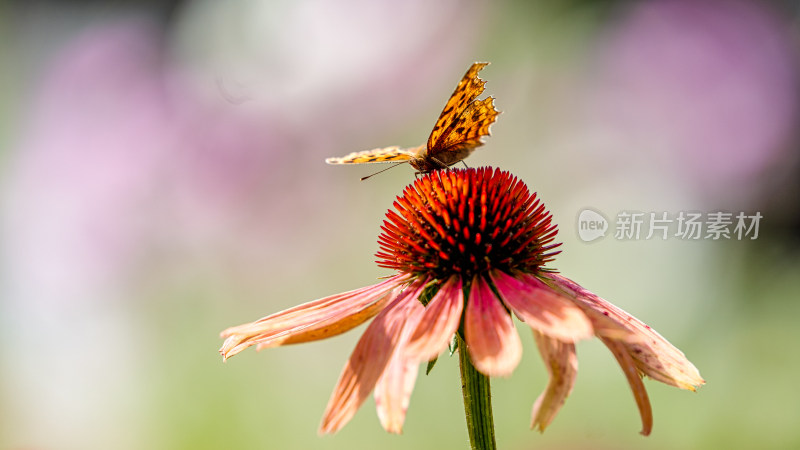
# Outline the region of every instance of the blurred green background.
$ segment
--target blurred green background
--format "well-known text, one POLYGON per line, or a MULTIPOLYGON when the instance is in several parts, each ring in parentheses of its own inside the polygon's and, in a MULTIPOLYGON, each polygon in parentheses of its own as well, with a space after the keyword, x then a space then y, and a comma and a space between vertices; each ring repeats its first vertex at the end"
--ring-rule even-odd
POLYGON ((526 326, 520 325, 526 354, 512 377, 492 382, 498 443, 502 449, 591 448, 800 448, 800 363, 798 223, 798 2, 695 1, 383 2, 349 0, 278 2, 3 2, 0 14, 0 447, 9 449, 352 448, 466 448, 467 440, 455 358, 442 358, 431 375, 418 378, 402 436, 382 431, 371 398, 338 435, 319 437, 315 432, 335 381, 364 327, 322 342, 241 354, 224 364, 218 354, 220 330, 316 298, 367 285, 388 274, 373 264, 382 216, 414 174, 405 166, 360 183, 375 167, 331 167, 323 158, 391 144, 411 146, 424 142, 453 87, 473 61, 492 61, 482 74, 501 114, 484 146, 466 161, 472 167, 491 164, 511 171, 538 192, 559 225, 563 251, 552 266, 655 328, 688 356, 709 383, 695 394, 647 381, 656 419, 652 436, 643 438, 633 397, 612 355, 596 340, 579 343, 580 372, 574 392, 545 434, 529 431, 530 409, 546 382, 546 373, 526 326), (579 239, 576 226, 578 211, 590 206, 613 222, 619 211, 762 213, 758 239, 615 239, 612 234, 588 244, 579 239))

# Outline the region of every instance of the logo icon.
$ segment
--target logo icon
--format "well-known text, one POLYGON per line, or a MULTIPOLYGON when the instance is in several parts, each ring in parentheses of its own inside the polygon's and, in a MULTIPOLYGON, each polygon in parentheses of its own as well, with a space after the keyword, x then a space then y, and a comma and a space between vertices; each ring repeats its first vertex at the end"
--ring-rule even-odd
POLYGON ((591 209, 583 209, 578 216, 578 227, 577 227, 579 238, 585 242, 590 242, 605 236, 609 226, 606 218, 601 214, 591 209))

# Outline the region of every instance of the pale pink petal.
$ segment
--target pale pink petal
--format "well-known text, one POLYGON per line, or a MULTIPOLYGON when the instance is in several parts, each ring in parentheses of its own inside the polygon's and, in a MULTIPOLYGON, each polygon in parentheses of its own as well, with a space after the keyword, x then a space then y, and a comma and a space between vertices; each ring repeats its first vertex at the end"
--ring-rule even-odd
POLYGON ((410 338, 405 351, 408 357, 420 361, 427 361, 437 356, 448 345, 458 328, 461 318, 464 300, 460 277, 451 277, 441 287, 427 305, 418 325, 410 338))
POLYGON ((547 273, 541 280, 560 294, 571 301, 580 308, 590 321, 596 336, 601 336, 619 339, 635 340, 640 338, 615 319, 600 311, 583 301, 577 299, 581 294, 575 289, 584 289, 570 280, 556 273, 547 273))
POLYGON ((386 368, 396 347, 401 340, 403 327, 409 313, 413 311, 414 303, 424 286, 420 285, 403 291, 395 300, 376 316, 360 339, 343 370, 326 408, 320 427, 320 433, 335 433, 349 421, 373 389, 386 368))
POLYGON ((408 358, 404 348, 411 334, 415 329, 425 309, 421 303, 416 300, 407 304, 406 318, 400 341, 396 347, 386 368, 376 384, 374 394, 377 412, 380 421, 385 430, 392 433, 401 433, 411 396, 417 376, 420 360, 408 358))
POLYGON ((621 340, 618 333, 604 334, 599 333, 600 337, 619 340, 625 347, 633 359, 638 369, 646 375, 654 379, 673 386, 693 391, 705 382, 694 365, 686 358, 684 354, 651 328, 626 312, 592 293, 570 280, 557 274, 547 274, 558 286, 568 292, 573 293, 576 304, 583 308, 591 316, 601 316, 608 320, 613 320, 617 327, 624 329, 627 333, 621 340))
POLYGON ((253 322, 229 328, 221 332, 221 337, 226 338, 220 351, 225 359, 235 355, 251 345, 258 344, 258 348, 271 347, 288 344, 312 341, 337 335, 354 328, 375 315, 399 293, 399 287, 409 279, 408 275, 397 275, 375 285, 366 287, 316 300, 276 313, 253 322))
POLYGON ((521 275, 519 279, 498 270, 493 270, 490 275, 506 306, 531 327, 547 335, 564 341, 571 342, 592 337, 594 332, 590 321, 580 308, 569 299, 562 296, 533 276, 527 275, 521 275))
POLYGON ((627 350, 622 342, 607 338, 601 338, 606 345, 611 351, 620 365, 628 381, 634 396, 641 418, 643 427, 640 433, 645 436, 649 435, 652 429, 653 420, 652 411, 648 396, 635 362, 627 350))
POLYGON ((547 388, 537 399, 533 407, 531 428, 538 428, 542 433, 552 421, 572 391, 577 374, 578 362, 574 344, 549 337, 536 330, 533 330, 534 337, 549 374, 549 380, 547 388))
POLYGON ((401 433, 409 403, 416 379, 420 362, 416 360, 404 358, 396 351, 376 386, 374 394, 378 416, 382 426, 387 432, 396 433, 401 433))
POLYGON ((465 315, 464 327, 465 339, 472 362, 478 371, 488 376, 509 376, 519 363, 522 353, 522 346, 511 316, 493 292, 487 282, 482 277, 476 276, 471 284, 469 298, 465 315))

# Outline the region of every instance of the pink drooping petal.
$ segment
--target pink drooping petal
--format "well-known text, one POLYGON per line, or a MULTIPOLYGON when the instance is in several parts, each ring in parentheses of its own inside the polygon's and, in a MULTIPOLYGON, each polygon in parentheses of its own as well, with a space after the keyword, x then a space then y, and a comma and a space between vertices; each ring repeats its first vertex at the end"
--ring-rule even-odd
POLYGON ((642 338, 632 332, 617 320, 611 317, 581 300, 576 300, 581 294, 575 289, 584 289, 570 280, 556 273, 547 273, 541 280, 555 291, 572 302, 583 311, 593 327, 594 333, 598 337, 603 336, 623 340, 634 340, 642 338))
POLYGON ((634 360, 626 348, 623 342, 607 338, 601 338, 605 344, 611 351, 620 365, 628 381, 634 396, 641 418, 643 427, 640 433, 646 437, 651 433, 653 421, 652 410, 648 395, 634 360))
POLYGON ((377 412, 380 422, 385 430, 392 433, 401 433, 410 399, 417 376, 420 361, 408 357, 405 351, 405 347, 409 337, 416 327, 425 309, 421 303, 415 300, 407 303, 407 310, 402 312, 406 317, 400 341, 396 347, 386 368, 376 384, 374 394, 377 412))
POLYGON ((572 295, 575 302, 591 317, 602 317, 606 320, 615 322, 617 328, 624 329, 627 335, 620 337, 619 333, 602 334, 598 333, 600 337, 616 340, 622 343, 640 371, 651 378, 673 386, 693 391, 705 382, 694 365, 686 358, 684 354, 651 328, 626 312, 592 293, 571 280, 557 274, 547 274, 549 278, 559 287, 572 295))
POLYGON ((417 285, 402 292, 395 300, 376 316, 360 339, 345 366, 329 401, 320 426, 320 433, 335 433, 349 421, 373 389, 387 367, 396 347, 401 340, 403 328, 408 315, 412 311, 423 286, 417 285))
POLYGON ((531 428, 537 428, 541 433, 550 424, 572 391, 577 374, 578 362, 574 344, 550 337, 536 330, 533 330, 534 337, 549 374, 549 380, 547 388, 537 399, 533 407, 532 414, 531 428))
POLYGON ((594 333, 592 325, 584 312, 569 299, 561 295, 531 275, 522 275, 517 278, 495 269, 490 275, 506 306, 531 327, 547 335, 564 341, 571 342, 592 337, 594 333))
POLYGON ((374 395, 376 404, 377 413, 382 426, 388 432, 401 434, 411 395, 417 376, 419 365, 419 361, 402 357, 401 352, 395 352, 384 373, 378 381, 376 386, 374 395))
POLYGON ((464 300, 461 279, 457 277, 450 277, 440 288, 425 308, 419 323, 410 338, 405 351, 409 358, 426 361, 434 358, 446 347, 454 335, 460 323, 464 300))
POLYGON ((487 282, 482 277, 478 276, 473 279, 466 309, 464 325, 465 340, 472 362, 477 370, 487 376, 509 376, 519 363, 522 353, 522 346, 511 316, 493 292, 487 282))
POLYGON ((221 337, 226 338, 220 351, 225 359, 235 355, 251 345, 258 344, 258 348, 272 347, 321 339, 337 335, 356 327, 382 310, 399 292, 399 287, 408 280, 408 275, 401 274, 374 285, 312 301, 271 315, 253 322, 229 328, 221 332, 221 337))

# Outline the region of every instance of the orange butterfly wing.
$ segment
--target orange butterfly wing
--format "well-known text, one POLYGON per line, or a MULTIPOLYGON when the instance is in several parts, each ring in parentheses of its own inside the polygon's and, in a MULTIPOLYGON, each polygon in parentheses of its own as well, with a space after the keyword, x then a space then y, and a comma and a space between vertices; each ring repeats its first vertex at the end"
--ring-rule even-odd
POLYGON ((351 153, 342 157, 334 157, 325 159, 327 164, 354 164, 377 163, 399 162, 414 159, 422 149, 421 147, 404 149, 397 146, 381 148, 351 153))
POLYGON ((427 144, 427 151, 423 158, 431 159, 433 163, 441 162, 448 166, 465 158, 477 147, 483 144, 481 138, 490 134, 490 126, 495 120, 499 113, 494 107, 492 96, 476 102, 476 98, 484 91, 485 81, 478 77, 478 72, 484 68, 489 63, 474 63, 466 73, 447 102, 430 135, 427 144))
POLYGON ((351 153, 342 157, 326 158, 326 164, 353 164, 399 162, 407 161, 420 173, 426 173, 452 165, 464 159, 477 147, 483 144, 482 137, 490 134, 490 127, 499 113, 494 107, 492 96, 482 100, 475 100, 484 90, 485 81, 479 78, 477 73, 490 63, 474 63, 460 81, 441 113, 429 137, 426 145, 412 148, 402 148, 395 146, 351 153))

